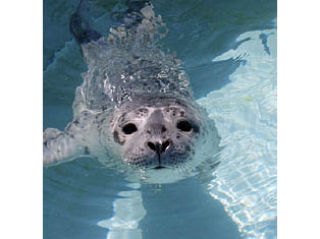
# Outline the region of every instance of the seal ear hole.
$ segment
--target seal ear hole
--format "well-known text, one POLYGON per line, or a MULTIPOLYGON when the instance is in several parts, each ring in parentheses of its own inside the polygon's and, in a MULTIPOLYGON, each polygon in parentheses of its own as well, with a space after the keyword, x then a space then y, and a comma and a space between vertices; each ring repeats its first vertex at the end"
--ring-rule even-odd
POLYGON ((189 121, 185 120, 182 120, 178 122, 176 126, 176 127, 182 131, 186 132, 190 132, 193 128, 193 127, 189 121))
POLYGON ((131 123, 127 124, 122 128, 122 131, 126 134, 131 134, 137 131, 138 130, 135 124, 131 123))

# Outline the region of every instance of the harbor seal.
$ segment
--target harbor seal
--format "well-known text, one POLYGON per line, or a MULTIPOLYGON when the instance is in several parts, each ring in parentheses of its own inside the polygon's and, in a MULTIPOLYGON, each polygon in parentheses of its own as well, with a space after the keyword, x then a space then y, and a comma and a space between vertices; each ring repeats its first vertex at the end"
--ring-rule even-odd
POLYGON ((178 171, 184 174, 197 171, 202 163, 211 160, 218 153, 219 137, 213 121, 208 116, 205 110, 195 102, 189 84, 189 79, 181 66, 182 62, 171 54, 160 49, 158 43, 166 33, 166 29, 160 15, 155 15, 152 4, 148 1, 135 1, 127 3, 125 11, 114 15, 119 25, 111 28, 108 38, 91 29, 89 22, 84 19, 81 12, 83 1, 79 6, 77 12, 72 15, 70 26, 71 31, 80 45, 88 70, 83 76, 83 84, 77 88, 73 108, 73 119, 63 131, 49 128, 44 131, 44 165, 52 165, 62 163, 82 156, 96 158, 106 165, 120 169, 133 170, 137 169, 144 172, 153 171, 178 171))

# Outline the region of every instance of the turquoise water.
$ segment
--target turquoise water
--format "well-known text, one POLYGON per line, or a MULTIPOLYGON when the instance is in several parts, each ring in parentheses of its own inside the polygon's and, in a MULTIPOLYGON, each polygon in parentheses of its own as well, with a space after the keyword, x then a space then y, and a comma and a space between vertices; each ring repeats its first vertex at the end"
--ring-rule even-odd
MULTIPOLYGON (((221 163, 213 175, 206 175, 205 179, 191 178, 173 184, 157 185, 130 183, 119 173, 103 167, 99 162, 84 158, 49 168, 44 168, 44 238, 205 238, 276 238, 276 232, 276 1, 240 0, 242 1, 153 1, 155 12, 161 15, 169 30, 168 34, 162 43, 163 48, 173 50, 183 62, 198 102, 206 108, 211 118, 215 120, 223 148, 221 155, 221 163)), ((79 48, 69 32, 68 22, 78 3, 77 1, 52 1, 44 1, 44 128, 54 127, 62 130, 72 118, 72 103, 75 89, 82 81, 80 74, 86 70, 79 48)), ((95 19, 95 28, 105 34, 110 26, 109 15, 117 1, 92 1, 95 7, 92 14, 95 19)))

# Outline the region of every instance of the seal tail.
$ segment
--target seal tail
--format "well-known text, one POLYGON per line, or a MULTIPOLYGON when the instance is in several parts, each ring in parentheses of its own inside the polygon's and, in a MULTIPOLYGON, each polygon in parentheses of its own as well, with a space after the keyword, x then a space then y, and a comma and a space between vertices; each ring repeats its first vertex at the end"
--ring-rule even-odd
MULTIPOLYGON (((71 33, 73 34, 77 41, 80 45, 88 43, 92 41, 96 41, 103 36, 98 32, 92 29, 90 25, 89 18, 85 16, 90 14, 89 6, 86 2, 86 0, 81 0, 78 6, 77 11, 73 14, 70 19, 70 25, 69 25, 71 33)), ((119 11, 115 11, 111 13, 111 19, 115 25, 121 25, 128 29, 133 28, 139 25, 142 21, 144 17, 140 10, 146 6, 152 3, 148 0, 133 0, 135 1, 125 0, 124 3, 124 8, 119 11)))
POLYGON ((117 11, 116 10, 111 13, 111 19, 114 23, 116 25, 122 25, 126 27, 127 29, 132 27, 136 27, 137 25, 141 23, 144 17, 140 10, 147 6, 152 4, 149 0, 133 0, 135 1, 126 0, 124 3, 124 9, 117 11))
POLYGON ((77 8, 76 12, 72 14, 70 20, 69 25, 70 31, 73 35, 81 47, 81 52, 87 64, 94 63, 96 58, 97 60, 98 58, 101 47, 99 43, 100 39, 103 39, 103 36, 92 28, 90 22, 90 3, 86 0, 81 0, 77 8))
POLYGON ((111 15, 111 19, 113 22, 113 27, 110 28, 110 33, 108 37, 108 42, 112 44, 116 42, 127 46, 133 48, 145 47, 154 45, 154 43, 165 36, 167 32, 167 30, 164 23, 163 23, 160 15, 156 16, 154 12, 152 3, 148 0, 127 0, 115 7, 111 15))
POLYGON ((166 34, 166 31, 157 31, 165 25, 162 21, 160 15, 156 18, 151 2, 147 0, 131 0, 119 1, 111 14, 111 19, 115 27, 110 27, 108 38, 102 35, 90 26, 90 2, 87 0, 81 0, 76 11, 70 18, 70 30, 80 45, 82 50, 82 54, 87 64, 93 64, 103 58, 104 54, 102 52, 106 50, 106 46, 121 46, 122 48, 135 49, 151 46, 159 39, 166 34))
POLYGON ((76 13, 72 14, 70 21, 70 30, 76 39, 79 44, 83 44, 88 43, 91 41, 97 41, 100 37, 101 39, 102 35, 96 31, 92 29, 91 28, 88 22, 84 21, 84 20, 77 11, 76 13))
POLYGON ((90 15, 90 6, 87 2, 87 0, 80 0, 80 2, 75 13, 71 15, 69 26, 71 32, 74 36, 79 44, 84 44, 88 43, 92 41, 96 41, 103 36, 92 28, 90 25, 90 17, 87 16, 90 15))

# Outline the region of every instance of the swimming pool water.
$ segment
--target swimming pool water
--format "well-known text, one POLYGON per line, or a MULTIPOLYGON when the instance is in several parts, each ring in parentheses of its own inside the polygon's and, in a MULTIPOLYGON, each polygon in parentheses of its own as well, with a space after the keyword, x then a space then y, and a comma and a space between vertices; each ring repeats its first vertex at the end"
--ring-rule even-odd
MULTIPOLYGON (((128 182, 123 175, 103 166, 96 161, 84 158, 68 163, 44 169, 44 238, 174 238, 276 238, 276 56, 276 1, 153 1, 155 12, 161 14, 170 32, 162 43, 163 47, 176 52, 178 58, 182 59, 198 102, 206 108, 211 118, 215 120, 224 147, 221 153, 221 162, 212 176, 207 174, 205 179, 191 178, 175 183, 162 185, 140 184, 128 182)), ((78 1, 52 1, 44 1, 44 128, 51 127, 63 129, 72 118, 72 103, 75 89, 82 81, 80 74, 86 70, 79 48, 68 30, 68 18, 76 8, 78 1)), ((109 15, 117 1, 101 1, 94 1, 93 13, 96 28, 105 33, 109 27, 109 15)))
POLYGON ((270 30, 247 32, 239 36, 238 41, 247 40, 241 43, 235 50, 231 50, 217 57, 212 61, 234 58, 240 58, 246 62, 239 66, 234 73, 230 75, 231 83, 199 100, 207 109, 211 117, 215 120, 222 139, 221 144, 224 148, 221 153, 221 163, 214 174, 215 178, 209 184, 209 191, 212 196, 221 201, 232 218, 238 225, 243 234, 255 238, 276 238, 276 219, 277 215, 276 188, 277 175, 276 162, 276 131, 277 127, 276 96, 276 30, 270 30))

